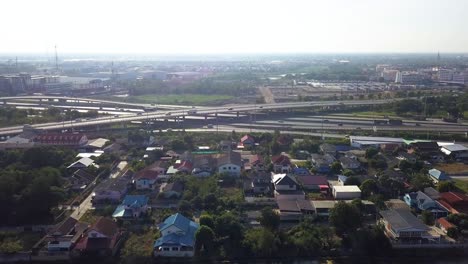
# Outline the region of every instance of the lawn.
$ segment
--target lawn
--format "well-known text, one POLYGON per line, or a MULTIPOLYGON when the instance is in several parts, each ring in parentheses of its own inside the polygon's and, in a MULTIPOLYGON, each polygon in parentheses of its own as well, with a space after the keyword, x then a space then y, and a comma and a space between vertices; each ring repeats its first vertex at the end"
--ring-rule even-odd
POLYGON ((445 163, 443 164, 438 164, 436 167, 436 168, 449 174, 454 174, 467 173, 468 175, 468 165, 467 165, 463 163, 445 163))
POLYGON ((456 188, 457 188, 462 191, 466 193, 468 193, 468 180, 464 180, 456 179, 454 181, 456 188))
POLYGON ((191 94, 177 94, 161 95, 157 95, 151 94, 153 95, 146 95, 132 96, 128 97, 129 102, 130 101, 141 103, 167 104, 192 105, 202 105, 211 104, 228 100, 234 98, 233 96, 225 95, 213 95, 191 94))

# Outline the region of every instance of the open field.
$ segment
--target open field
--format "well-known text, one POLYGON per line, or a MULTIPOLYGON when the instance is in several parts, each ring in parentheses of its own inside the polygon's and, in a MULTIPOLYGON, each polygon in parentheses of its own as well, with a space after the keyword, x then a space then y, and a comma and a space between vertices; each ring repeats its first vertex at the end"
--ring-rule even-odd
POLYGON ((468 193, 468 180, 456 179, 454 181, 456 188, 457 188, 462 191, 466 193, 468 193))
POLYGON ((468 174, 468 165, 463 163, 445 163, 443 164, 438 164, 436 167, 436 168, 445 172, 449 174, 461 174, 465 173, 468 174))

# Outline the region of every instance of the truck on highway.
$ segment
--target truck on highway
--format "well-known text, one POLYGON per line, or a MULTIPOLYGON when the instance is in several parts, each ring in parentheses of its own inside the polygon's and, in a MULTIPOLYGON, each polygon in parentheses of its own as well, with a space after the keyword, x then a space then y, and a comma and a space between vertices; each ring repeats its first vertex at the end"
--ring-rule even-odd
POLYGON ((194 109, 190 109, 189 111, 188 109, 188 114, 196 114, 197 112, 198 111, 194 109))
POLYGON ((208 123, 207 128, 213 128, 213 124, 209 124, 208 123))
POLYGON ((391 125, 402 125, 403 123, 404 122, 400 119, 388 119, 388 124, 391 125))
POLYGON ((373 119, 373 124, 376 125, 387 125, 388 123, 388 121, 386 120, 375 119, 374 121, 373 119))

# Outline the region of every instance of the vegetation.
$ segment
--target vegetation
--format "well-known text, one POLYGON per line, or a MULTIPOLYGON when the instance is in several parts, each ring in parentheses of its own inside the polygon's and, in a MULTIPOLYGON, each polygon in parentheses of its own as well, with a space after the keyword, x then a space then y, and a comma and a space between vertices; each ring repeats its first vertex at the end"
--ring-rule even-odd
POLYGON ((128 237, 125 243, 120 252, 121 263, 152 263, 151 258, 153 251, 153 245, 155 240, 160 236, 159 232, 158 232, 153 229, 146 229, 139 232, 131 232, 128 237))
POLYGON ((361 224, 361 217, 359 209, 353 204, 349 204, 342 201, 338 202, 332 210, 331 208, 329 219, 332 226, 335 227, 336 233, 342 235, 340 234, 349 233, 355 231, 361 224))
POLYGON ((132 96, 128 98, 129 101, 141 103, 167 104, 182 105, 208 105, 216 103, 221 103, 227 100, 234 98, 233 96, 229 95, 219 95, 197 94, 177 94, 159 95, 155 95, 147 94, 145 95, 132 96))

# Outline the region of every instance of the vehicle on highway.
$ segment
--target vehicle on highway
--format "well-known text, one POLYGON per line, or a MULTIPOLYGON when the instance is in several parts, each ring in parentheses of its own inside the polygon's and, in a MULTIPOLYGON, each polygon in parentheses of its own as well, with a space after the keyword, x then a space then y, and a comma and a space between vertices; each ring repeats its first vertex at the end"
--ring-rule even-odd
POLYGON ((233 108, 228 108, 228 110, 233 110, 233 108))
POLYGON ((197 112, 197 110, 192 109, 188 111, 188 114, 196 114, 197 112))
POLYGON ((139 116, 141 116, 143 114, 139 112, 139 113, 136 114, 139 116))
POLYGON ((84 121, 80 118, 76 119, 75 118, 75 122, 80 122, 84 121))
POLYGON ((172 132, 172 128, 168 128, 166 131, 168 132, 172 132))
POLYGON ((415 126, 420 126, 420 123, 415 123, 415 126))
POLYGON ((169 112, 164 115, 169 116, 171 115, 171 112, 169 112))
POLYGON ((284 121, 282 120, 278 120, 279 123, 284 123, 284 121))
POLYGON ((258 107, 261 108, 263 108, 263 106, 258 107))
POLYGON ((207 128, 213 128, 213 124, 209 124, 208 123, 207 128))
POLYGON ((115 118, 118 118, 120 116, 118 115, 114 115, 115 118))
POLYGON ((343 126, 343 124, 341 123, 339 123, 338 126, 343 126))
POLYGON ((361 130, 361 127, 357 127, 356 130, 361 130))
POLYGON ((328 119, 324 119, 323 122, 329 122, 329 120, 328 119))

